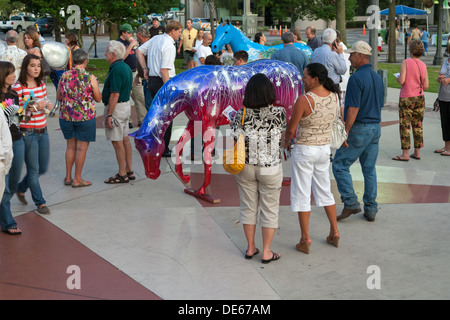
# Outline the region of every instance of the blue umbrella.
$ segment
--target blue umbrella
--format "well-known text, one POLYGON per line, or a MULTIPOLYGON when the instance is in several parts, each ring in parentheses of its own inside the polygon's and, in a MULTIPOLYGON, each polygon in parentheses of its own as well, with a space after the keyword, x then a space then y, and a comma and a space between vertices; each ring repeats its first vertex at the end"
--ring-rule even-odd
MULTIPOLYGON (((395 8, 395 14, 398 15, 427 15, 427 11, 413 8, 407 6, 401 5, 397 5, 395 8)), ((389 13, 389 8, 380 11, 380 15, 388 15, 389 13)))

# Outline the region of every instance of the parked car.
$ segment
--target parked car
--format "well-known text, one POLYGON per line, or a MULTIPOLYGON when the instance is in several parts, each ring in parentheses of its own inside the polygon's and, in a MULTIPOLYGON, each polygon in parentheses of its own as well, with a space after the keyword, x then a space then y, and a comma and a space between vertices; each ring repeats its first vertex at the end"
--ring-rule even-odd
POLYGON ((43 35, 47 34, 52 35, 54 28, 54 22, 52 17, 43 17, 38 19, 37 19, 36 23, 38 26, 40 34, 43 35))
POLYGON ((0 29, 2 32, 6 32, 13 29, 19 32, 25 29, 29 26, 31 25, 35 25, 36 21, 32 16, 24 15, 18 15, 16 16, 11 16, 9 20, 6 20, 0 21, 0 29))
POLYGON ((209 31, 211 30, 211 26, 210 19, 196 17, 192 19, 193 24, 193 28, 197 29, 198 30, 202 28, 207 31, 209 31))
POLYGON ((147 17, 150 19, 148 20, 152 21, 154 17, 155 18, 156 17, 160 22, 164 20, 164 16, 163 14, 153 13, 147 17))

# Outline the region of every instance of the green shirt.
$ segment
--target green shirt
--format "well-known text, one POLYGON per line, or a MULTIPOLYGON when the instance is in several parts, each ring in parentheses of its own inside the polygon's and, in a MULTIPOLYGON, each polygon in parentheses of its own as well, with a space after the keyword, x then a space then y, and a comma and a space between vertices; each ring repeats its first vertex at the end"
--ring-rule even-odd
POLYGON ((118 102, 126 102, 130 100, 130 94, 132 89, 132 85, 133 77, 132 72, 129 66, 122 60, 115 60, 110 66, 108 74, 106 79, 104 85, 102 93, 102 101, 104 105, 108 105, 111 93, 119 93, 119 97, 118 102))

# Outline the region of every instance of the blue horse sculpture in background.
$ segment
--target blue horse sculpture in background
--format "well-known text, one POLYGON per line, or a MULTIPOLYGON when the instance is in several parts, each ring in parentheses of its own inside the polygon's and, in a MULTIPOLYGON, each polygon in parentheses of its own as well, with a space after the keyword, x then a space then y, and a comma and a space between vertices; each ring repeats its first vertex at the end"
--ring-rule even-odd
MULTIPOLYGON (((216 52, 223 49, 226 44, 230 44, 232 51, 236 52, 240 50, 244 50, 249 54, 249 58, 248 62, 260 59, 270 59, 273 53, 279 49, 283 48, 283 44, 272 46, 265 46, 252 41, 240 30, 235 27, 227 20, 219 25, 216 29, 215 38, 211 45, 212 51, 216 52)), ((300 43, 295 43, 295 45, 298 49, 303 51, 307 56, 309 60, 312 53, 311 48, 304 44, 300 43)))

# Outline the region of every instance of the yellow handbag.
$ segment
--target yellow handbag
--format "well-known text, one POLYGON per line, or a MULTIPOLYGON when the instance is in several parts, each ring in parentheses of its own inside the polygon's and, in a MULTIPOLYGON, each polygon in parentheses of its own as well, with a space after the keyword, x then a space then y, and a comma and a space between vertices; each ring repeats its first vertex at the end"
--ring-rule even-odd
MULTIPOLYGON (((231 174, 238 174, 243 170, 245 163, 246 156, 245 151, 245 138, 242 133, 238 138, 238 139, 235 143, 233 148, 226 150, 223 154, 223 167, 225 171, 231 174)), ((246 110, 245 106, 242 117, 242 126, 244 123, 244 121, 246 110)))

